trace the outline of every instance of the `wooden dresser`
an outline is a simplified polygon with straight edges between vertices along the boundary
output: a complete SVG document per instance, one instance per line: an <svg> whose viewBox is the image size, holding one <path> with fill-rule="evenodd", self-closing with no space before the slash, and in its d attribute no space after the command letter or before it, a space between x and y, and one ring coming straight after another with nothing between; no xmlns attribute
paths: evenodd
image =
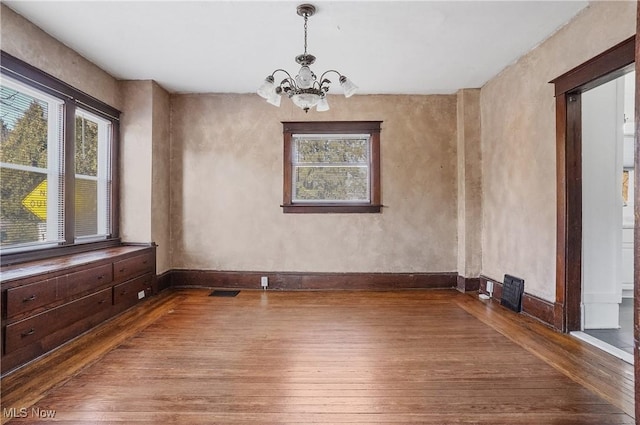
<svg viewBox="0 0 640 425"><path fill-rule="evenodd" d="M3 267L0 272L1 284L2 346L1 369L2 375L50 351L157 292L155 269L155 246L124 245L85 253L75 254Z"/></svg>

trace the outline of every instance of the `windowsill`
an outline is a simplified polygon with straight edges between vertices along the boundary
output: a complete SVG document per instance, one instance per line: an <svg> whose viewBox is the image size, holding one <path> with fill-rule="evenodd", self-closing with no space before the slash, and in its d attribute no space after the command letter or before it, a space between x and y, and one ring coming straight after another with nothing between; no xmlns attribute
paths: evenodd
<svg viewBox="0 0 640 425"><path fill-rule="evenodd" d="M69 245L65 245L12 253L3 253L0 257L0 264L2 267L10 265L25 263L38 260L43 260L67 255L93 251L118 246L122 244L119 238L115 238L94 242L88 242Z"/></svg>
<svg viewBox="0 0 640 425"><path fill-rule="evenodd" d="M379 205L366 204L362 205L354 204L324 204L320 205L310 204L289 204L280 206L283 208L283 213L380 213L383 206Z"/></svg>

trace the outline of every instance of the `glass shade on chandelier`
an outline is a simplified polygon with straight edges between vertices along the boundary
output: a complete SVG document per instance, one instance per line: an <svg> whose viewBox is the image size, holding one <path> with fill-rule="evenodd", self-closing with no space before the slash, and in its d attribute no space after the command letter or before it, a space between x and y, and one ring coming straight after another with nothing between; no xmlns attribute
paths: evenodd
<svg viewBox="0 0 640 425"><path fill-rule="evenodd" d="M335 70L324 71L319 80L309 66L315 62L315 56L307 53L307 18L315 13L315 6L308 4L304 4L297 7L297 13L304 18L304 53L295 58L296 62L302 66L294 78L285 69L276 69L271 75L267 76L262 85L258 88L257 93L269 103L275 106L280 106L281 97L283 93L287 95L295 105L307 112L314 107L319 111L329 110L327 95L331 82L326 76L332 73L337 74L345 96L350 98L359 88L349 79ZM278 84L274 83L276 73L284 73L286 77Z"/></svg>
<svg viewBox="0 0 640 425"><path fill-rule="evenodd" d="M264 83L260 86L257 92L260 96L267 100L267 102L275 106L280 107L281 97L277 87L275 85L273 76L270 76L265 79Z"/></svg>

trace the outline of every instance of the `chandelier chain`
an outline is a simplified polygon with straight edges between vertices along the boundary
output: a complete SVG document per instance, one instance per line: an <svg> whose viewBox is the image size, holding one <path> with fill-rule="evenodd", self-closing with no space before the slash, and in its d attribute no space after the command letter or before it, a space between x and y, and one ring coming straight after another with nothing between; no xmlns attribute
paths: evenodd
<svg viewBox="0 0 640 425"><path fill-rule="evenodd" d="M308 15L306 12L304 15L304 55L307 55L307 32L308 24L307 26L308 19Z"/></svg>

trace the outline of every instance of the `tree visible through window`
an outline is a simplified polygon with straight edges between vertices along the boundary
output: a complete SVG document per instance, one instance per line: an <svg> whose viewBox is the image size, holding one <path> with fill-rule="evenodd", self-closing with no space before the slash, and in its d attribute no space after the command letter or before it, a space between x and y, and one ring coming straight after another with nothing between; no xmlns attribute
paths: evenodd
<svg viewBox="0 0 640 425"><path fill-rule="evenodd" d="M61 213L60 193L63 187L61 177L62 133L61 129L62 113L62 102L4 79L0 91L0 188L1 199L0 213L1 243L3 247L8 246L42 242L60 242L64 238L63 230L60 225Z"/></svg>
<svg viewBox="0 0 640 425"><path fill-rule="evenodd" d="M109 160L111 126L110 122L83 110L77 110L75 124L75 166L76 170L75 179L75 238L97 237L107 235L110 229L108 220L110 192Z"/></svg>
<svg viewBox="0 0 640 425"><path fill-rule="evenodd" d="M380 122L331 122L285 123L284 212L380 212L379 165L379 144Z"/></svg>
<svg viewBox="0 0 640 425"><path fill-rule="evenodd" d="M369 202L370 198L368 177L369 171L369 135L346 135L342 136L316 135L293 135L293 141L294 157L293 161L294 177L293 185L294 191L293 202Z"/></svg>

